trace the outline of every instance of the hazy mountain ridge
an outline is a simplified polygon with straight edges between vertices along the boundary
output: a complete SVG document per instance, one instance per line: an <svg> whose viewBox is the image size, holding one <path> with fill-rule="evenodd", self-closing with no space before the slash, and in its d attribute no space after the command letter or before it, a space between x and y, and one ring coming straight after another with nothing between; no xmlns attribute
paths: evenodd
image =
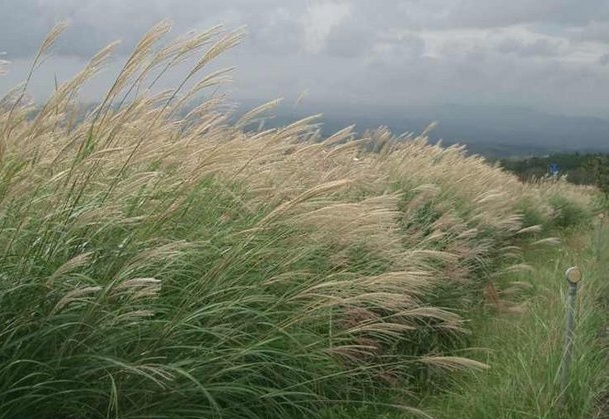
<svg viewBox="0 0 609 419"><path fill-rule="evenodd" d="M400 108L363 106L354 104L348 105L309 104L297 107L284 104L273 111L274 116L265 122L265 126L278 126L306 116L322 113L323 133L327 135L355 123L357 132L386 125L397 134L408 132L420 133L432 122L437 121L438 125L429 134L433 142L442 139L445 144L466 143L470 151L492 156L539 154L562 151L603 152L609 151L609 120L593 117L554 115L531 109L507 106L473 106L452 104L436 106L407 106ZM243 110L248 108L252 105L243 103Z"/></svg>
<svg viewBox="0 0 609 419"><path fill-rule="evenodd" d="M388 106L373 106L357 104L306 104L297 106L287 103L283 103L265 114L263 126L267 128L284 126L304 117L321 114L320 120L322 135L328 136L350 125L355 125L355 132L361 133L367 130L386 126L397 135L408 133L421 134L431 123L438 122L429 134L431 142L441 141L445 144L466 144L469 152L492 157L520 157L565 152L579 152L584 153L609 152L609 120L597 117L556 115L522 107L506 106L479 106L452 104L433 106L405 106L400 108ZM260 105L261 101L245 100L234 104L227 104L225 110L234 114L229 120L235 120L246 112ZM83 111L92 111L97 104L85 104Z"/></svg>

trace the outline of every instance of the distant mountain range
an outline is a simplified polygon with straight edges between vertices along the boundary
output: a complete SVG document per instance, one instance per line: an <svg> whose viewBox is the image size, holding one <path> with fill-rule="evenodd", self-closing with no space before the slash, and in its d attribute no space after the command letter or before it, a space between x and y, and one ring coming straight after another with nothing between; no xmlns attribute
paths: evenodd
<svg viewBox="0 0 609 419"><path fill-rule="evenodd" d="M407 132L421 133L432 122L437 121L438 125L430 134L432 142L442 139L444 144L465 143L470 152L496 157L535 155L569 151L590 152L609 152L609 120L593 117L554 115L526 108L506 106L476 106L458 105L385 107L375 107L356 105L344 105L312 104L295 107L284 104L270 113L275 116L265 122L266 126L280 126L306 116L322 113L323 133L328 135L352 124L356 124L356 131L361 132L367 129L387 126L398 135ZM243 102L242 109L251 109L256 104L249 102Z"/></svg>
<svg viewBox="0 0 609 419"><path fill-rule="evenodd" d="M288 103L284 103L267 113L268 117L264 122L264 127L279 127L311 115L321 114L322 134L328 136L350 125L355 125L355 131L360 133L366 130L386 126L397 135L408 133L419 134L433 122L439 123L429 134L431 143L442 139L443 144L466 144L469 152L493 158L538 156L566 152L594 153L598 152L609 153L609 120L595 117L555 115L528 108L509 106L476 106L453 104L433 106L375 106L356 104L307 103L297 106ZM227 109L236 109L233 119L263 103L259 101L243 100L234 106L228 104ZM84 110L92 110L96 104L84 104Z"/></svg>

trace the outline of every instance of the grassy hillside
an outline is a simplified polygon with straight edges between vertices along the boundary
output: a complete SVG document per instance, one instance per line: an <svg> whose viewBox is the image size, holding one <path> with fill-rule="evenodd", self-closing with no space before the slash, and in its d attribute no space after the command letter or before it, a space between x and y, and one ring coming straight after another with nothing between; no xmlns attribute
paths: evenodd
<svg viewBox="0 0 609 419"><path fill-rule="evenodd" d="M527 252L527 260L538 268L534 271L515 278L514 284L527 290L521 312L506 316L480 316L472 328L474 332L473 345L490 350L471 353L473 357L492 366L489 370L457 379L454 388L439 397L433 396L425 404L435 418L603 418L609 415L607 408L608 381L606 371L607 326L609 319L607 302L608 288L605 275L609 266L607 262L607 243L605 226L599 260L595 257L597 244L591 238L590 231L574 231L564 236L561 245L554 249ZM564 339L567 284L564 278L565 268L575 265L583 267L584 279L579 288L574 356L569 385L566 391L565 404L561 403L560 373Z"/></svg>
<svg viewBox="0 0 609 419"><path fill-rule="evenodd" d="M473 316L504 289L506 276L529 269L521 249L546 245L547 230L587 223L591 211L592 193L561 182L526 184L477 157L467 157L463 149L429 145L423 136L399 142L385 129L355 137L347 128L322 141L312 118L264 132L250 129L269 106L258 108L230 124L218 97L212 97L181 118L181 110L202 92L224 81L227 72L204 74L210 61L240 40L242 34L213 31L164 43L168 27L161 23L143 38L99 106L84 118L78 117L78 88L107 62L111 47L102 51L71 81L60 86L42 107L34 107L24 100L27 84L4 98L0 107L0 384L0 417L147 418L151 417L280 418L332 415L365 405L414 412L422 396L448 386L456 370L482 370L488 366L471 356ZM193 66L177 89L153 94L156 80L194 59ZM34 68L59 34L58 29L45 41ZM518 302L501 299L507 309Z"/></svg>

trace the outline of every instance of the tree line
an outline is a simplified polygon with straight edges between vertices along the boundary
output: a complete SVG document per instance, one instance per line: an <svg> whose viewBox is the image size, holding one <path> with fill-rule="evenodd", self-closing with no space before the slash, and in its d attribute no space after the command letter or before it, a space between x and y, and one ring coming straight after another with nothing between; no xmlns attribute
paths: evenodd
<svg viewBox="0 0 609 419"><path fill-rule="evenodd" d="M577 153L558 153L540 157L514 158L500 159L500 164L504 169L513 173L519 177L522 181L529 181L532 179L547 176L552 176L551 168L554 164L558 169L558 176L566 176L567 180L575 184L594 185L598 187L607 195L609 195L609 154L582 154Z"/></svg>

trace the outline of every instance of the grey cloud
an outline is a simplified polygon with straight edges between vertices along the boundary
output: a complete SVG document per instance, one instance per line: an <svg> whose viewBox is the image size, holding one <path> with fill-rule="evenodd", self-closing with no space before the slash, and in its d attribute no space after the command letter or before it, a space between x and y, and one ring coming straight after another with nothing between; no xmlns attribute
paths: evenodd
<svg viewBox="0 0 609 419"><path fill-rule="evenodd" d="M561 47L563 44L559 41L552 41L545 39L538 39L532 42L524 42L520 40L512 39L506 39L497 44L497 51L501 53L510 54L516 54L523 57L546 57L559 56Z"/></svg>
<svg viewBox="0 0 609 419"><path fill-rule="evenodd" d="M248 25L249 38L247 42L258 52L262 54L280 54L295 53L300 49L302 34L301 28L298 23L298 19L304 12L303 8L289 8L280 6L250 11L244 18Z"/></svg>
<svg viewBox="0 0 609 419"><path fill-rule="evenodd" d="M370 28L359 24L359 22L352 18L343 22L337 27L332 30L326 42L325 52L331 55L346 57L354 57L367 54L377 38L377 34Z"/></svg>
<svg viewBox="0 0 609 419"><path fill-rule="evenodd" d="M550 22L563 25L584 25L596 19L609 19L609 3L605 0L588 0L584 1L562 0L512 0L508 1L498 0L459 0L453 2L449 12L443 20L442 24L449 26L476 27L489 27Z"/></svg>
<svg viewBox="0 0 609 419"><path fill-rule="evenodd" d="M0 27L1 48L14 58L28 56L34 53L47 31L59 20L68 19L74 23L57 45L57 53L89 57L96 51L118 38L123 39L122 52L130 50L144 32L153 24L164 18L170 18L176 22L176 30L203 29L221 21L230 26L248 25L250 33L249 43L264 53L280 53L299 49L301 37L299 20L308 5L315 3L304 0L286 2L279 0L92 0L85 1L73 0L42 1L38 0L0 0L0 13L7 18ZM327 41L326 53L349 56L365 53L379 35L391 29L426 30L440 30L454 28L490 28L520 24L549 23L570 28L580 28L579 37L583 39L607 39L609 35L609 2L605 0L588 0L577 2L570 0L409 0L397 2L379 2L367 0L352 0L344 2L351 6L352 14L347 20L332 30Z"/></svg>
<svg viewBox="0 0 609 419"><path fill-rule="evenodd" d="M396 37L391 37L381 38L381 41L377 45L380 50L379 56L385 61L390 63L394 61L399 62L408 61L419 57L425 52L425 41L419 36L409 34Z"/></svg>
<svg viewBox="0 0 609 419"><path fill-rule="evenodd" d="M0 27L0 51L5 51L11 59L28 56L34 53L42 41L46 32L54 25L54 16L50 14L41 12L38 7L38 2L34 1L29 1L17 2L9 0L0 0L0 14L3 18Z"/></svg>
<svg viewBox="0 0 609 419"><path fill-rule="evenodd" d="M596 20L591 22L587 25L575 28L568 32L569 37L575 41L590 41L609 42L609 19L603 21L598 21Z"/></svg>
<svg viewBox="0 0 609 419"><path fill-rule="evenodd" d="M371 26L390 28L405 28L415 30L425 29L432 30L463 28L489 28L523 24L541 24L548 23L571 27L585 25L596 20L609 20L609 3L605 0L587 0L583 1L565 0L409 0L390 2L381 2L366 0L352 0L348 2L358 7Z"/></svg>
<svg viewBox="0 0 609 419"><path fill-rule="evenodd" d="M609 90L609 75L601 64L609 64L609 47L598 43L609 38L609 0L414 0L392 1L352 0L178 0L0 0L0 15L5 18L0 27L0 51L7 51L7 59L18 62L0 81L0 91L12 87L24 71L26 58L31 57L52 25L59 20L70 19L72 25L57 44L57 71L61 80L73 74L82 61L113 40L123 39L120 54L125 54L151 25L164 18L174 20L174 34L203 29L222 21L230 28L247 24L249 35L244 46L226 55L221 64L237 65L235 95L263 100L283 96L294 99L307 88L312 101L353 101L397 106L406 103L439 103L443 102L532 104L553 109L603 109ZM319 49L305 49L306 15L310 7L329 2L349 4L349 12L319 38ZM52 76L38 74L31 90L41 92L52 87ZM90 90L92 98L111 77L112 71L101 77Z"/></svg>
<svg viewBox="0 0 609 419"><path fill-rule="evenodd" d="M164 0L90 0L86 1L70 0L51 1L29 0L0 0L0 15L7 17L0 27L0 48L7 51L14 58L31 56L37 49L48 31L59 21L67 20L71 22L70 27L57 44L56 50L58 54L88 57L111 42L122 39L121 52L130 51L142 35L154 24L164 19L175 21L175 32L206 29L221 22L233 28L247 23L245 19L249 14L258 17L257 12L262 7L268 7L282 3L277 1L261 1L251 2L243 0L182 0L176 1Z"/></svg>
<svg viewBox="0 0 609 419"><path fill-rule="evenodd" d="M326 41L325 52L331 55L346 57L364 57L376 55L376 59L383 60L387 59L399 62L404 58L411 58L422 54L425 46L424 41L418 36L412 34L408 35L394 35L390 33L392 28L366 13L367 9L355 7L349 17L332 30Z"/></svg>

